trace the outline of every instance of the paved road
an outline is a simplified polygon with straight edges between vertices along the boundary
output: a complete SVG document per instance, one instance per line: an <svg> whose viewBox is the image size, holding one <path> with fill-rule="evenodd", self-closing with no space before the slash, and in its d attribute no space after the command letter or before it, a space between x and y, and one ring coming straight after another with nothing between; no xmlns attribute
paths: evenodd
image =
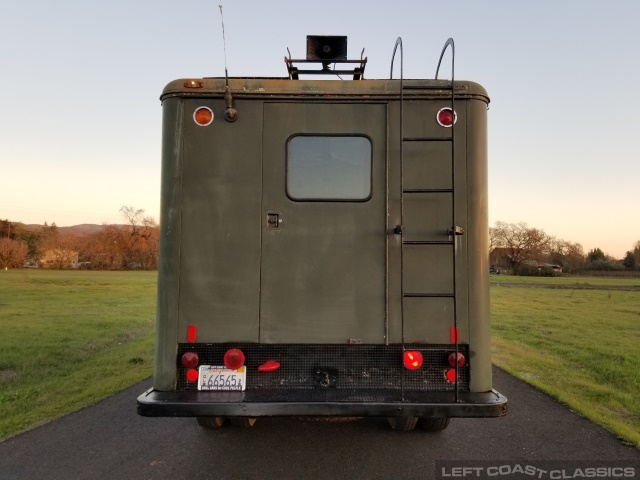
<svg viewBox="0 0 640 480"><path fill-rule="evenodd" d="M339 423L321 423L279 418L261 418L252 430L243 430L227 427L215 432L199 428L194 419L144 418L136 415L135 398L150 385L150 381L143 382L91 407L0 443L0 479L51 479L222 479L433 479L435 460L474 460L542 462L546 460L634 460L640 468L640 450L624 445L612 435L503 371L494 369L494 387L509 398L509 415L498 419L454 419L446 432L434 434L418 431L405 433L389 430L384 419L368 419Z"/></svg>

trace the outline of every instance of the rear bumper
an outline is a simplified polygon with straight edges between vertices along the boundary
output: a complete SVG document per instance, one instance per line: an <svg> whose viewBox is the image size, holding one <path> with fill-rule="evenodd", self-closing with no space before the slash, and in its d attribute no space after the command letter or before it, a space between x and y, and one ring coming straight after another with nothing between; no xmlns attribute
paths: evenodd
<svg viewBox="0 0 640 480"><path fill-rule="evenodd" d="M429 417L498 417L507 414L507 398L494 390L480 393L460 392L457 403L453 392L428 392L414 391L402 393L396 390L382 390L360 389L345 390L331 389L327 390L289 389L282 391L267 390L240 392L160 391L150 389L137 398L137 411L139 415L154 417L243 416L255 417L264 416L406 416Z"/></svg>

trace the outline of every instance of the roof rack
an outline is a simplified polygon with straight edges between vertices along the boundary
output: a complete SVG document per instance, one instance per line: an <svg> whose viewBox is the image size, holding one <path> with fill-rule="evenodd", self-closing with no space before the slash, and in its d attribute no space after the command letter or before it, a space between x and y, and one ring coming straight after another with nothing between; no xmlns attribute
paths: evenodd
<svg viewBox="0 0 640 480"><path fill-rule="evenodd" d="M362 49L360 60L348 60L346 55L347 49L347 36L313 36L311 35L307 37L307 59L292 59L289 49L287 47L288 57L284 58L290 79L297 80L300 75L353 75L353 80L362 80L367 60ZM294 63L303 64L312 64L321 65L321 69L301 69L294 65ZM358 64L352 69L335 69L336 64ZM334 64L334 69L330 68L330 64Z"/></svg>

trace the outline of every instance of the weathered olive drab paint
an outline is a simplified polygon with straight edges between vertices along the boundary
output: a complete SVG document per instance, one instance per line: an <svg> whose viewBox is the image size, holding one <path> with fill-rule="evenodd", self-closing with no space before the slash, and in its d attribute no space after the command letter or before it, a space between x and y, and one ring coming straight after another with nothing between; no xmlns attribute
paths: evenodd
<svg viewBox="0 0 640 480"><path fill-rule="evenodd" d="M429 80L405 80L404 141L400 131L400 82L396 80L332 81L269 79L229 79L239 119L233 123L224 121L224 79L204 79L202 89L185 88L185 80L172 81L163 91L163 159L157 343L154 389L167 391L175 388L177 342L186 342L187 325L197 325L199 343L244 342L287 343L346 343L352 339L373 344L398 343L450 343L449 330L454 321L454 301L461 342L469 344L471 392L491 390L491 373L489 333L486 118L487 94L481 86L471 82L456 82L456 112L455 160L451 161L451 131L434 122L438 109L450 106L449 82ZM372 197L365 202L295 202L285 195L287 139L296 134L366 135L372 142ZM404 150L404 248L393 227L400 224L400 143ZM215 120L207 127L196 126L192 113L199 106L207 106L214 112ZM454 224L463 227L466 234L452 237L447 232ZM278 228L269 228L269 218L278 218Z"/></svg>

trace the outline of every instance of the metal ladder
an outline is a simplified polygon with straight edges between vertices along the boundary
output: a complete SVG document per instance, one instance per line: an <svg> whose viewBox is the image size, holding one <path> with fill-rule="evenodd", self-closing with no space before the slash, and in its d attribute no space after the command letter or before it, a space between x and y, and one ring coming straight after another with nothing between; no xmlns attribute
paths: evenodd
<svg viewBox="0 0 640 480"><path fill-rule="evenodd" d="M452 176L451 181L452 189L451 193L452 203L452 225L448 232L449 235L453 240L445 243L451 244L454 250L452 258L453 278L453 323L451 331L452 342L455 346L456 361L455 366L455 401L459 402L459 368L457 360L459 352L459 332L457 322L456 274L457 248L456 236L464 234L464 229L456 225L455 216L455 121L456 117L455 110L455 47L453 39L449 38L445 43L440 56L435 76L437 81L442 60L448 47L451 46L452 52L451 79L450 85L451 97L451 110L453 117L453 122L451 126L451 137L438 140L451 142L451 156ZM391 62L390 79L393 79L393 68L395 56L398 46L400 47L400 152L400 186L401 190L400 201L400 225L395 226L394 233L401 235L401 248L400 252L401 274L400 280L402 296L401 307L402 329L402 351L405 352L404 323L404 298L413 296L404 292L404 246L410 243L404 239L404 193L422 193L423 191L406 190L404 184L404 142L426 140L421 138L406 138L404 132L404 94L405 88L403 74L403 53L402 38L398 37L394 48ZM402 396L404 400L404 382L402 388Z"/></svg>

